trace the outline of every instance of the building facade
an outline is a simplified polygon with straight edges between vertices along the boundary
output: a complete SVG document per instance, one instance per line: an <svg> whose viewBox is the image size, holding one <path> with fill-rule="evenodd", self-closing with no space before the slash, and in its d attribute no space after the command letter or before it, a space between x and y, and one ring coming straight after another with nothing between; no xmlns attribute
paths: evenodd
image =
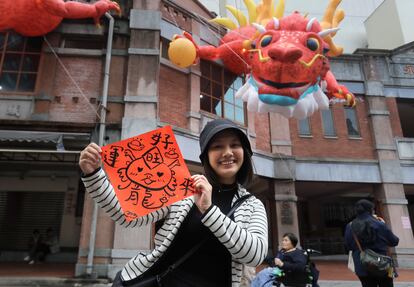
<svg viewBox="0 0 414 287"><path fill-rule="evenodd" d="M329 111L317 112L306 120L287 119L277 114L257 114L248 112L242 102L233 97L243 80L224 69L220 63L203 62L185 69L176 67L168 60L167 51L169 41L183 30L191 32L197 43L218 45L222 30L207 21L215 16L197 1L121 1L124 16L115 19L114 36L110 53L109 88L104 143L115 142L168 124L172 126L191 173L203 172L199 161L198 135L205 123L216 117L226 117L238 123L247 133L253 146L256 178L250 189L266 206L269 222L269 252L276 252L281 235L287 231L299 234L301 245L321 250L325 254L345 254L343 243L344 226L354 215L352 206L358 199L369 198L377 203L377 211L400 238L400 244L393 251L400 266L414 267L414 242L411 224L414 218L414 127L411 120L414 109L414 43L408 43L391 50L360 49L331 60L331 66L336 78L357 96L358 102L355 109L345 108L339 103L332 105ZM63 250L75 255L76 276L87 273L90 238L96 236L93 255L93 272L99 275L113 277L126 261L139 251L152 249L152 226L134 229L123 229L98 210L96 229L92 225L94 215L92 200L84 193L77 164L80 150L91 141L97 141L99 115L102 104L108 25L103 18L103 29L97 29L89 20L65 21L53 32L41 38L25 38L9 31L1 34L0 91L0 229L1 259L8 260L25 249L24 245L33 228L45 229L51 225L58 232Z"/></svg>

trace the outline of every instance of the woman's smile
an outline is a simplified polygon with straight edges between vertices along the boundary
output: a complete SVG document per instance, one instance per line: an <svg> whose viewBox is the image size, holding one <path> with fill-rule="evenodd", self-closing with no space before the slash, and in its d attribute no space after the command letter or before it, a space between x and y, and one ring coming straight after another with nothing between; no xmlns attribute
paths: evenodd
<svg viewBox="0 0 414 287"><path fill-rule="evenodd" d="M209 147L208 152L208 156L211 167L217 175L219 179L222 184L233 184L236 180L236 176L242 165L244 157L244 152L240 140L239 136L234 131L230 130L224 130L215 137Z"/></svg>

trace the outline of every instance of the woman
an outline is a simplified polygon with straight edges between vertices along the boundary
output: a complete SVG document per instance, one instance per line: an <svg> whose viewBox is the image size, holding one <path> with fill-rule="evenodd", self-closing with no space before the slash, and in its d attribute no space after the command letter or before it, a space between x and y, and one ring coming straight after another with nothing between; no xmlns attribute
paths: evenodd
<svg viewBox="0 0 414 287"><path fill-rule="evenodd" d="M281 245L282 245L282 249L279 251L274 260L274 264L286 274L282 277L281 282L286 286L306 286L307 278L306 267L307 259L304 253L301 249L296 248L298 242L298 238L292 233L285 233L283 237Z"/></svg>
<svg viewBox="0 0 414 287"><path fill-rule="evenodd" d="M307 259L302 250L296 248L298 241L297 237L292 233L287 233L283 235L282 244L281 242L282 248L277 254L275 258L272 256L267 257L265 261L269 266L258 273L252 282L251 287L269 287L274 286L274 282L279 287L281 282L285 286L296 286L300 287L305 286L308 281L306 270ZM316 283L314 286L318 286Z"/></svg>
<svg viewBox="0 0 414 287"><path fill-rule="evenodd" d="M182 286L239 286L242 273L242 265L257 266L263 261L267 251L267 218L263 204L253 196L247 199L229 219L226 215L235 201L249 192L240 184L248 184L252 177L253 172L251 159L252 151L247 137L232 121L217 119L208 123L200 134L200 158L206 175L197 174L192 176L193 184L197 192L190 197L130 222L126 222L112 187L100 167L100 147L92 143L81 153L79 163L84 175L83 180L87 190L102 208L118 223L126 227L137 227L164 219L164 223L155 235L155 249L149 254L140 253L131 259L126 265L115 281L119 281L121 286L130 286L148 275L160 274L179 259L187 250L205 238L208 238L207 242L173 272L163 279L162 284L167 287Z"/></svg>
<svg viewBox="0 0 414 287"><path fill-rule="evenodd" d="M397 246L399 242L399 238L393 234L391 230L386 225L383 219L374 214L374 204L366 199L361 199L355 205L355 209L357 216L353 221L346 226L345 235L345 243L348 249L352 250L352 254L355 268L355 272L361 282L363 287L393 287L393 278L386 275L382 277L377 277L369 274L361 264L360 255L360 251L354 239L354 235L357 237L363 249L371 249L380 254L387 255L387 248Z"/></svg>

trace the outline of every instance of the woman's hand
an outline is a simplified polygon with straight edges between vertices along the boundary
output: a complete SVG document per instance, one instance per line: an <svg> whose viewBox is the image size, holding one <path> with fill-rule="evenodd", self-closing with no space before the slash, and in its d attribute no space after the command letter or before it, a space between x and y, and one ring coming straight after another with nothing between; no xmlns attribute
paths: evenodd
<svg viewBox="0 0 414 287"><path fill-rule="evenodd" d="M79 165L81 169L84 174L90 174L101 166L101 149L98 145L94 143L90 143L85 149L81 151L79 161Z"/></svg>
<svg viewBox="0 0 414 287"><path fill-rule="evenodd" d="M283 267L284 264L283 261L282 262L279 258L275 258L274 262L275 260L275 265L279 267Z"/></svg>
<svg viewBox="0 0 414 287"><path fill-rule="evenodd" d="M384 224L385 222L385 220L381 217L377 216L379 215L373 214L373 217L379 221L383 222Z"/></svg>
<svg viewBox="0 0 414 287"><path fill-rule="evenodd" d="M203 175L198 175L198 174L191 177L193 181L193 185L196 191L194 194L195 203L198 208L203 215L207 209L211 206L212 202L211 197L212 199L212 187L205 176Z"/></svg>

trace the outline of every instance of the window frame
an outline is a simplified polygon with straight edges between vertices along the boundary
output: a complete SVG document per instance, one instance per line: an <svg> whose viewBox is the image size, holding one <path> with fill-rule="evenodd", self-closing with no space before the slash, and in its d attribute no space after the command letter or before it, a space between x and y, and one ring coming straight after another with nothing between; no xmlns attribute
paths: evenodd
<svg viewBox="0 0 414 287"><path fill-rule="evenodd" d="M330 106L328 110L321 110L320 113L322 125L323 133L324 138L329 138L334 139L338 138L338 137L334 120L334 116L333 111L331 107ZM324 113L329 111L330 117L331 123L332 121L333 134L327 134L326 131L326 126L324 118Z"/></svg>
<svg viewBox="0 0 414 287"><path fill-rule="evenodd" d="M170 61L170 60L168 56L168 49L169 45L172 41L166 38L162 37L160 37L160 58Z"/></svg>
<svg viewBox="0 0 414 287"><path fill-rule="evenodd" d="M308 138L312 138L313 137L312 132L312 127L311 122L309 117L306 118L301 120L297 120L297 124L298 134L300 137ZM308 134L301 133L301 124L300 126L301 121L303 121L306 120L308 126L309 132Z"/></svg>
<svg viewBox="0 0 414 287"><path fill-rule="evenodd" d="M353 139L360 139L362 138L361 133L360 125L358 120L358 116L356 108L350 107L344 107L345 123L347 130L347 134L348 138ZM355 128L358 133L358 135L352 135L349 133L347 121L348 117L348 112L346 112L350 110L354 111L353 112L356 127ZM351 121L352 123L352 118Z"/></svg>
<svg viewBox="0 0 414 287"><path fill-rule="evenodd" d="M40 50L36 51L27 51L26 49L28 41L31 37L26 37L18 34L12 31L6 31L0 32L4 37L4 41L3 46L0 47L0 77L4 70L4 65L6 54L18 55L23 58L20 61L18 70L15 71L11 70L6 70L6 73L17 74L16 86L14 90L8 90L0 89L0 94L32 95L36 93L38 88L38 84L40 80L42 74L43 50L43 46L44 42L41 39ZM15 34L21 36L23 40L23 49L20 51L13 51L7 50L8 42L9 38L11 34ZM22 90L18 90L22 74L26 74L35 75L36 78L34 82L33 89L26 91ZM23 60L26 55L38 56L38 62L37 69L33 71L29 71L23 70Z"/></svg>
<svg viewBox="0 0 414 287"><path fill-rule="evenodd" d="M237 123L243 126L247 126L247 116L246 103L241 100L235 97L235 93L239 89L233 86L237 78L241 79L241 86L245 83L244 77L234 74L229 71L222 66L216 63L204 60L200 60L200 112L204 112L213 115L217 117L228 119ZM208 97L210 100L210 105L209 103L210 110L206 110L202 108L201 101L202 97ZM226 104L231 105L234 114L230 117L226 116L225 107ZM229 85L227 85L225 78L227 72L235 77L233 82ZM213 112L214 100L218 100L220 105L220 114ZM236 110L242 108L243 122L238 121L236 117ZM226 94L230 89L233 94L233 103L229 102L226 98ZM218 91L213 91L214 86L220 86L220 98L213 96ZM203 80L208 82L209 93L203 91ZM220 82L216 79L217 75L213 74L214 69L220 69ZM208 65L209 75L204 74L202 65ZM241 105L236 103L237 100L241 101Z"/></svg>

